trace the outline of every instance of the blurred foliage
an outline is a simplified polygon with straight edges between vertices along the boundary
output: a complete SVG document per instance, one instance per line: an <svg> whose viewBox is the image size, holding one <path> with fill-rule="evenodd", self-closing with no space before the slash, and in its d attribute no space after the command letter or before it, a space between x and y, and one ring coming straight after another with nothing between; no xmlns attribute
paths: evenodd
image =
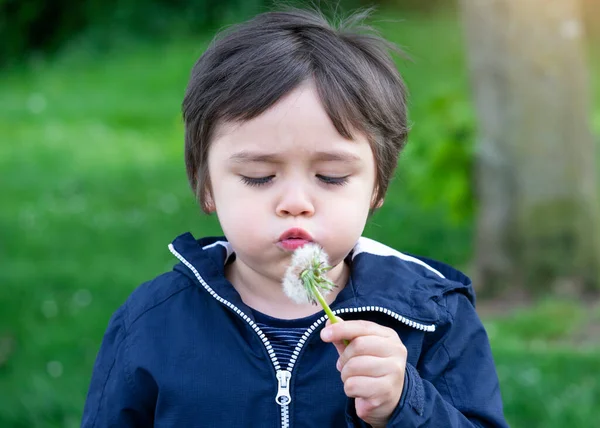
<svg viewBox="0 0 600 428"><path fill-rule="evenodd" d="M119 44L123 39L144 38L153 40L176 37L185 34L200 34L213 31L223 25L264 10L276 4L315 4L328 11L346 10L366 6L378 6L399 11L429 13L456 8L456 0L289 0L89 0L74 2L67 0L0 0L0 49L0 65L21 61L33 54L53 53L60 49L73 44L84 44L97 50ZM580 0L590 36L599 37L600 0Z"/></svg>
<svg viewBox="0 0 600 428"><path fill-rule="evenodd" d="M529 345L535 347L543 346L549 343L559 343L575 337L594 317L593 312L582 310L581 302L565 300L548 299L540 302L535 308L517 309L511 312L510 317L505 317L488 327L488 334L493 338L499 337L510 338L516 342L513 343L525 346Z"/></svg>
<svg viewBox="0 0 600 428"><path fill-rule="evenodd" d="M427 109L429 113L427 120L436 123L436 127L426 127L427 134L421 137L427 139L427 144L423 144L419 141L413 143L417 151L415 157L419 159L422 170L418 173L439 185L422 188L420 194L423 202L428 206L432 206L442 201L446 203L451 221L458 223L472 220L474 212L474 154L475 128L470 107L464 98L464 94L449 92L439 94L432 99Z"/></svg>
<svg viewBox="0 0 600 428"><path fill-rule="evenodd" d="M265 10L275 4L316 4L330 12L364 6L391 3L393 1L340 0L336 1L316 0L167 0L85 0L81 1L59 0L0 0L0 45L0 65L21 60L32 54L53 53L59 49L74 44L84 44L89 48L100 49L119 44L123 39L142 38L153 40L176 37L185 34L199 34L211 32L223 25ZM427 10L441 4L442 0L429 0L425 2L405 0L397 5L407 10Z"/></svg>
<svg viewBox="0 0 600 428"><path fill-rule="evenodd" d="M0 38L4 41L0 46L0 63L21 58L35 52L54 52L64 46L77 41L82 42L81 38L96 47L100 47L116 43L124 37L140 37L149 38L172 37L174 33L189 32L200 33L222 23L224 17L245 16L257 10L267 0L154 0L150 1L132 0L87 0L74 2L67 0L0 0Z"/></svg>

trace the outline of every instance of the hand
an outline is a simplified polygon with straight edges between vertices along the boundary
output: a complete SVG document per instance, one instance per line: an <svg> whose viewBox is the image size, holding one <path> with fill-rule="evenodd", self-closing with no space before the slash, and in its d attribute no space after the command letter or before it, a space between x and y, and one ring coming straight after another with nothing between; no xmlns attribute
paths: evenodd
<svg viewBox="0 0 600 428"><path fill-rule="evenodd" d="M334 344L340 355L337 363L337 367L341 374L346 396L355 398L355 406L358 417L374 427L384 427L398 404L403 390L407 354L407 350L395 331L391 329L372 322L364 321L344 321L333 324L327 323L326 327L321 331L321 337L324 342L330 342ZM343 339L351 341L347 347L343 343Z"/></svg>

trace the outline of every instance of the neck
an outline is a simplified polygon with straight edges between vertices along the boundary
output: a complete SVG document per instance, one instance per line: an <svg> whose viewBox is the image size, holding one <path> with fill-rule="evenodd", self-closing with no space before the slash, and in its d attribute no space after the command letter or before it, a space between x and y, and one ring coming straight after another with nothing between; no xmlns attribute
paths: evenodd
<svg viewBox="0 0 600 428"><path fill-rule="evenodd" d="M243 302L250 307L269 316L282 319L294 319L306 317L322 311L321 305L303 304L295 304L283 291L281 280L266 277L236 260L225 268L225 276L233 285L240 295ZM337 286L324 298L329 305L333 302L348 280L349 272L349 267L342 261L327 273L329 278Z"/></svg>

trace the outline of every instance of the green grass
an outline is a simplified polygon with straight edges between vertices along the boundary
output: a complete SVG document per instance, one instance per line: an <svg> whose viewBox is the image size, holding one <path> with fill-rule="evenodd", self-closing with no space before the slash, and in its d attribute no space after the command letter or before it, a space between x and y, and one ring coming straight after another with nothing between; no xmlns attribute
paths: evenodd
<svg viewBox="0 0 600 428"><path fill-rule="evenodd" d="M2 200L0 215L0 383L0 428L74 427L78 425L94 359L109 316L138 284L168 269L175 263L166 246L174 236L189 230L197 236L221 233L215 218L200 215L187 184L183 164L183 136L179 108L189 70L207 41L184 40L156 46L128 46L117 52L96 56L76 49L49 63L41 62L0 74L0 177ZM471 139L474 127L460 33L456 20L449 18L424 19L412 16L401 24L380 23L386 35L407 47L415 62L400 64L411 91L411 108L414 131L383 209L374 216L366 234L396 247L460 264L469 261L472 226L464 221L465 212L455 211L468 196L464 177L457 175L450 183L422 159L429 153L437 153L443 164L451 155L442 149L462 141ZM513 427L593 426L600 419L599 346L572 340L599 315L569 303L547 302L511 317L486 319L502 383L507 415ZM595 108L595 129L600 132L600 108ZM441 203L433 197L440 194L448 195Z"/></svg>
<svg viewBox="0 0 600 428"><path fill-rule="evenodd" d="M600 416L600 345L597 332L592 327L600 325L600 313L597 309L586 307L579 301L559 300L546 300L531 308L517 310L513 313L485 321L494 353L501 384L506 413L512 427L593 427Z"/></svg>

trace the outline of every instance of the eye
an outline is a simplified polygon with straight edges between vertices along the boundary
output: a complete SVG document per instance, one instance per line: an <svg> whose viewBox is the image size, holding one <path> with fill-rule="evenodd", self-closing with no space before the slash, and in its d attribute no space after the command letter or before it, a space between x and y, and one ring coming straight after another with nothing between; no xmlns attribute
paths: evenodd
<svg viewBox="0 0 600 428"><path fill-rule="evenodd" d="M317 174L316 177L321 181L326 184L333 185L337 185L339 186L344 185L348 182L349 174L348 176L340 177L334 177Z"/></svg>
<svg viewBox="0 0 600 428"><path fill-rule="evenodd" d="M271 176L259 177L253 177L241 176L241 181L245 184L249 186L255 186L253 187L263 186L271 182L275 175L269 175Z"/></svg>

